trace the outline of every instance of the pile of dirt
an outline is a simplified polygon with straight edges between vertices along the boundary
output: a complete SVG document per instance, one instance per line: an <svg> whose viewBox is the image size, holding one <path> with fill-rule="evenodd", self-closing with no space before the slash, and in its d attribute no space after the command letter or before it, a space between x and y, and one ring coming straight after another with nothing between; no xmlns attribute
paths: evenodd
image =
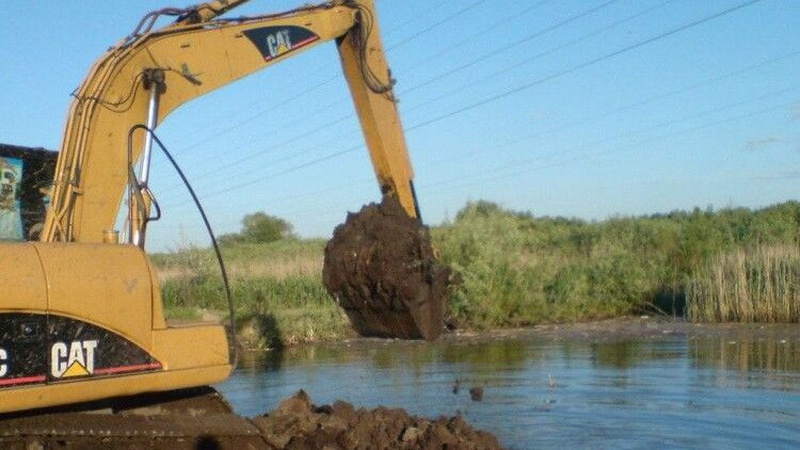
<svg viewBox="0 0 800 450"><path fill-rule="evenodd" d="M296 450L313 449L371 450L386 449L462 449L466 450L477 449L493 450L502 448L494 435L471 428L460 416L431 420L411 416L404 410L379 407L375 409L357 409L347 402L338 401L331 405L315 407L306 393L301 391L285 401L273 413L252 420L262 431L262 435L268 444L278 449Z"/></svg>
<svg viewBox="0 0 800 450"><path fill-rule="evenodd" d="M435 258L428 229L417 219L410 217L395 198L386 196L380 204L370 204L362 208L360 212L348 214L346 222L335 229L332 239L326 244L323 271L323 282L328 291L345 311L356 331L363 336L385 337L407 339L436 339L443 330L446 300L449 293L450 269L442 265Z"/></svg>

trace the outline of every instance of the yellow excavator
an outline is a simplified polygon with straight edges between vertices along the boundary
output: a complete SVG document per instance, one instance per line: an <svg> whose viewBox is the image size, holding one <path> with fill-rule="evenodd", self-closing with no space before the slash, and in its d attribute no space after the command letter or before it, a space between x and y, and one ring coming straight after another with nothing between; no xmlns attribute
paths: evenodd
<svg viewBox="0 0 800 450"><path fill-rule="evenodd" d="M166 9L147 14L134 32L109 49L94 65L74 96L68 115L53 183L50 205L39 242L0 242L2 298L0 302L0 414L142 393L211 385L225 380L234 368L228 338L223 325L167 326L157 276L143 249L148 222L159 213L157 201L148 188L151 158L157 139L153 131L175 108L197 97L324 42L335 41L382 194L397 199L410 217L418 217L412 172L372 0L337 0L276 14L229 19L219 17L245 0L217 0L187 9ZM156 29L154 23L165 14L177 16L170 24ZM127 208L126 230L117 230L121 208Z"/></svg>

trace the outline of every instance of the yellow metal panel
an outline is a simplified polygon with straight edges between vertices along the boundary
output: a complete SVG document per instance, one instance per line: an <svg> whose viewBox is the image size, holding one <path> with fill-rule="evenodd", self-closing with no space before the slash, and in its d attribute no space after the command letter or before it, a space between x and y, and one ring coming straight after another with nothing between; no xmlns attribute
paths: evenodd
<svg viewBox="0 0 800 450"><path fill-rule="evenodd" d="M219 325L202 325L204 326L178 327L173 327L163 330L153 331L153 354L162 364L166 370L180 370L227 364L229 362L228 343L224 328ZM187 376L191 376L191 372L187 372Z"/></svg>
<svg viewBox="0 0 800 450"><path fill-rule="evenodd" d="M151 329L156 330L164 329L167 327L165 318L162 294L162 288L160 283L158 274L155 268L152 264L149 264L150 277L153 283L152 288L152 308L151 312L152 318L152 324Z"/></svg>
<svg viewBox="0 0 800 450"><path fill-rule="evenodd" d="M41 264L34 245L26 243L0 243L0 260L3 266L0 272L0 286L2 286L2 299L0 305L0 310L6 311L11 310L22 310L32 312L44 312L47 306L47 292L45 280Z"/></svg>
<svg viewBox="0 0 800 450"><path fill-rule="evenodd" d="M47 279L49 306L51 312L87 321L114 331L149 351L151 347L152 307L152 290L153 282L147 259L140 248L128 245L88 244L36 244Z"/></svg>

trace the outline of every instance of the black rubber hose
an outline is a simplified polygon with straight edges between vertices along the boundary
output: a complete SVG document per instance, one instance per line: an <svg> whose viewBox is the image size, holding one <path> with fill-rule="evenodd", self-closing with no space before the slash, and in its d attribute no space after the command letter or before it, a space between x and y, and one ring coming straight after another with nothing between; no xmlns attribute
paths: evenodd
<svg viewBox="0 0 800 450"><path fill-rule="evenodd" d="M149 133L177 172L190 194L201 216L213 246L220 269L229 308L230 328L229 337L232 349L230 361L233 368L237 367L239 354L238 353L239 345L236 335L236 331L235 310L227 273L222 256L220 248L206 214L192 186L179 166L165 146L153 131L143 124L138 124L131 128L129 132L129 147L132 141L131 137L135 131L141 129Z"/></svg>

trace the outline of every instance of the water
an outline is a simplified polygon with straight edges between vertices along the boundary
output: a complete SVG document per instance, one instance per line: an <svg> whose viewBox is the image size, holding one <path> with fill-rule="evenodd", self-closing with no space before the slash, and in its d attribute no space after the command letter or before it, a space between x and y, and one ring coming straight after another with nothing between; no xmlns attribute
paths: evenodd
<svg viewBox="0 0 800 450"><path fill-rule="evenodd" d="M461 413L472 426L495 433L503 445L513 449L546 448L669 448L694 449L767 448L800 448L800 343L794 339L718 336L698 338L678 337L600 342L551 340L522 335L500 340L469 341L449 340L434 343L371 341L299 347L282 353L246 357L232 377L219 388L240 413L251 416L264 413L302 388L308 392L315 404L329 404L340 398L361 407L387 406L403 408L414 414L432 418ZM472 401L469 387L483 387L483 401ZM458 393L453 392L458 379Z"/></svg>

